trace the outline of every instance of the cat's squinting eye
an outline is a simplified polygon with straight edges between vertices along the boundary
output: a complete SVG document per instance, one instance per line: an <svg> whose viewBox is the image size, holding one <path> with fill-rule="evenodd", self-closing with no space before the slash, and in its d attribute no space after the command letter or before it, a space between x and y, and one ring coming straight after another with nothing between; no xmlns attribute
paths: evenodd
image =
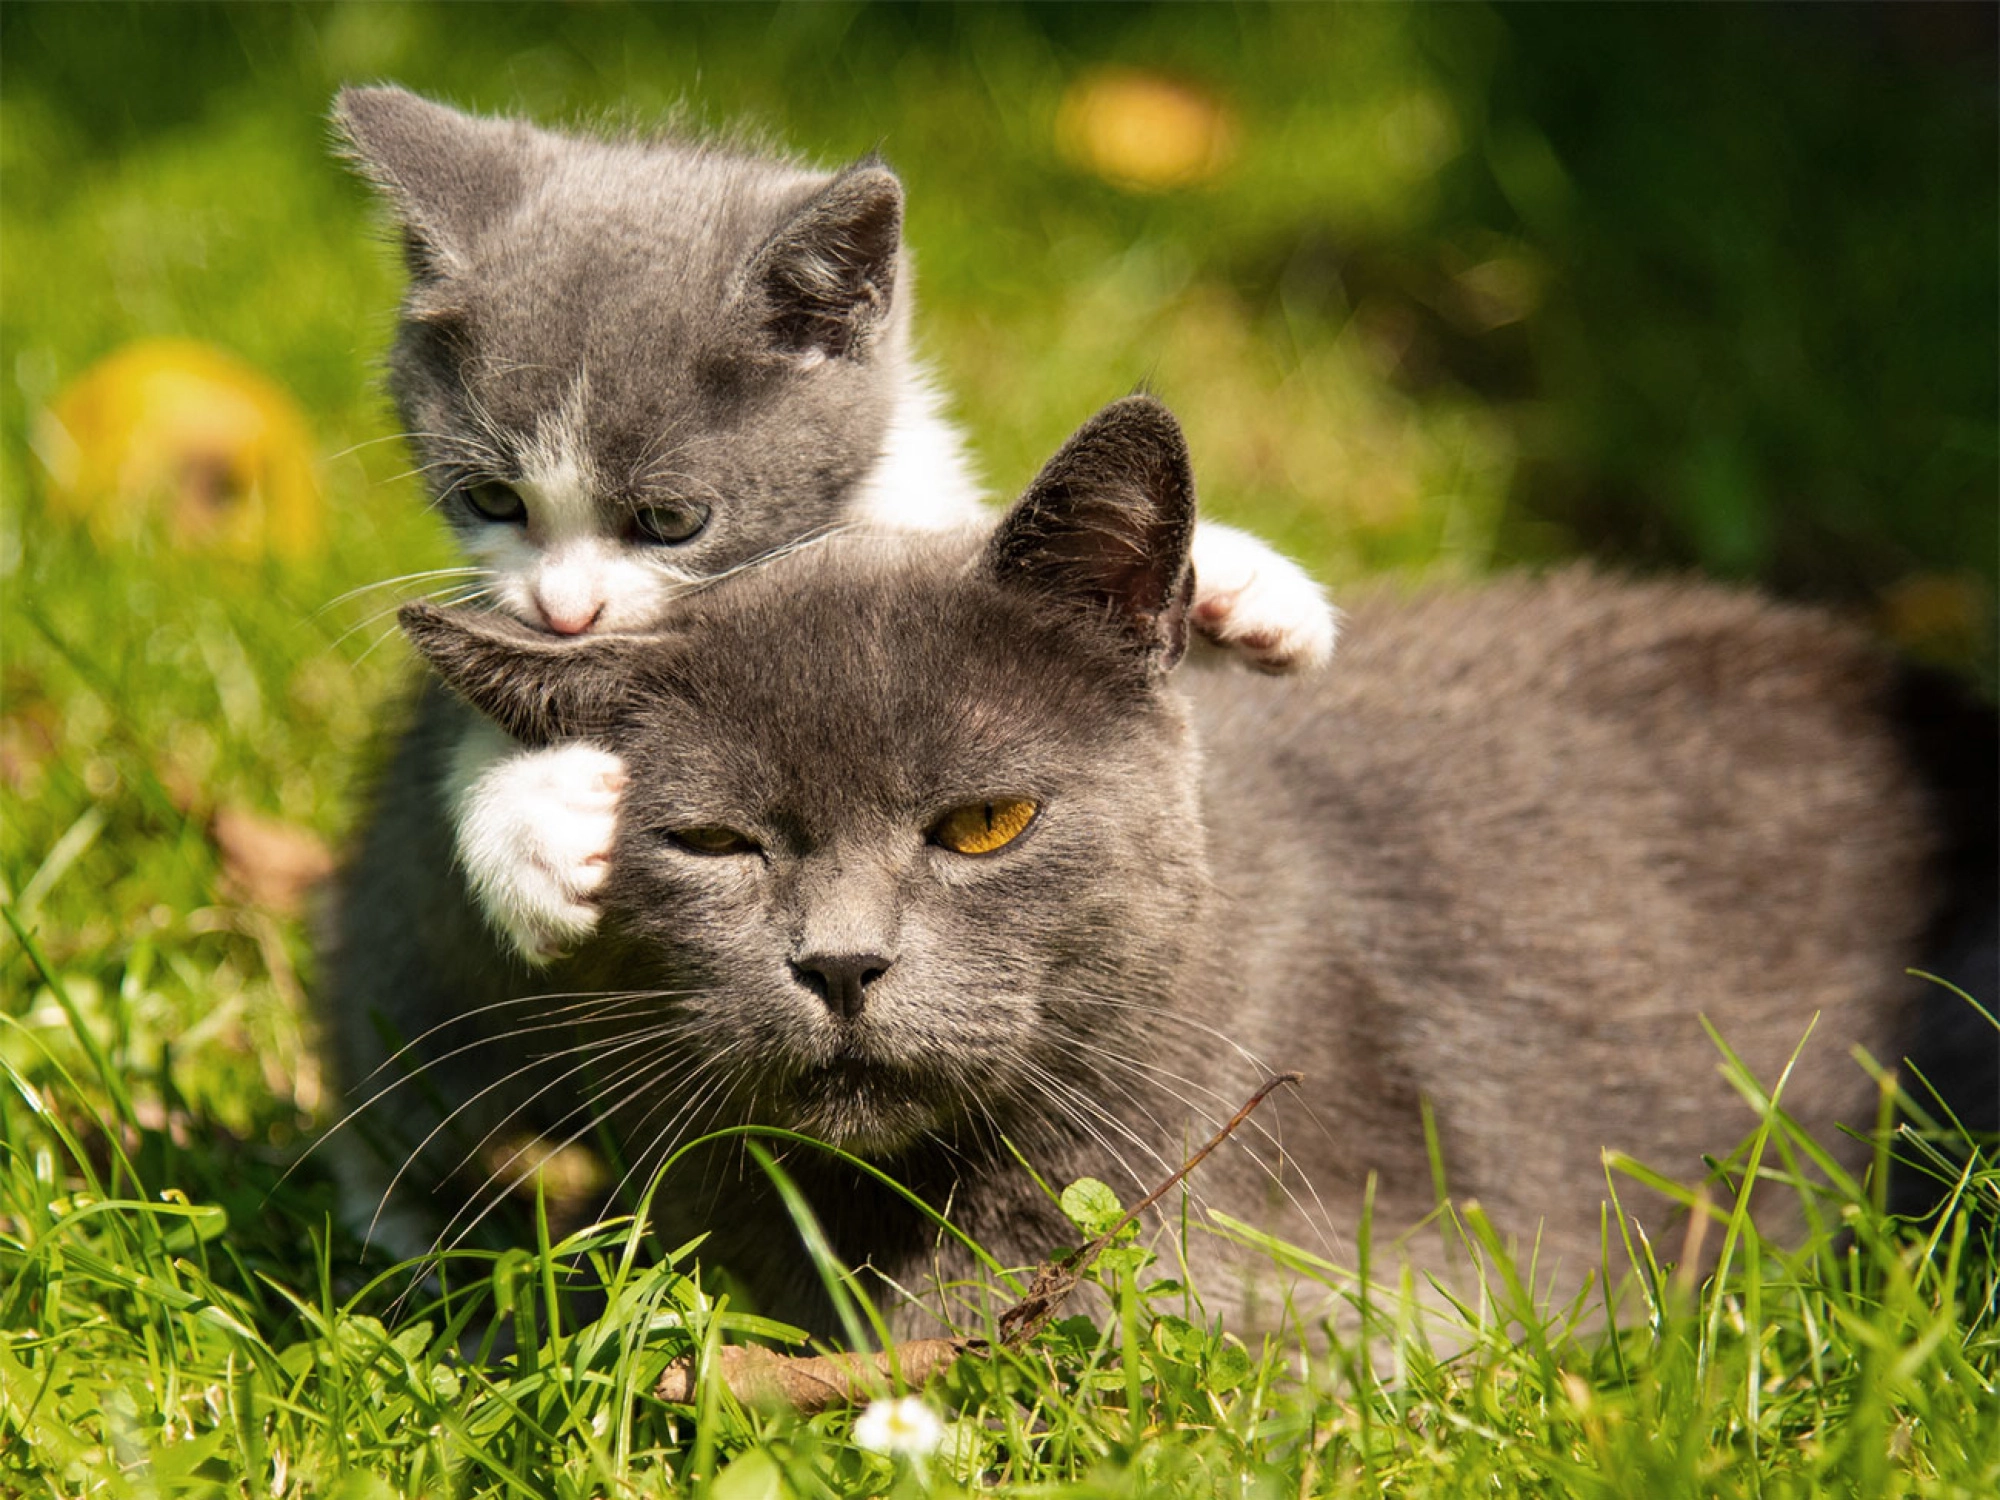
<svg viewBox="0 0 2000 1500"><path fill-rule="evenodd" d="M1034 821L1038 811L1037 804L1030 800L1004 798L968 804L951 810L928 831L930 841L953 852L966 855L980 855L995 852L1017 840Z"/></svg>
<svg viewBox="0 0 2000 1500"><path fill-rule="evenodd" d="M709 506L693 501L679 501L671 503L647 507L635 512L633 527L640 540L666 545L679 545L691 540L704 529L710 516Z"/></svg>
<svg viewBox="0 0 2000 1500"><path fill-rule="evenodd" d="M522 497L511 485L498 481L485 481L466 485L462 490L467 502L478 515L490 521L504 523L520 522L526 520L526 505Z"/></svg>
<svg viewBox="0 0 2000 1500"><path fill-rule="evenodd" d="M686 852L712 856L751 854L759 852L759 846L745 835L735 830L718 826L697 826L670 830L667 835L669 841Z"/></svg>

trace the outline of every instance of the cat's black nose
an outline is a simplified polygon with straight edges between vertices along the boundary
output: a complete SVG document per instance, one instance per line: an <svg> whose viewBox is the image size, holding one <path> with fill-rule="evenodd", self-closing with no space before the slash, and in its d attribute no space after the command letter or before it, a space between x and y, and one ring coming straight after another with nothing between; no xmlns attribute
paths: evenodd
<svg viewBox="0 0 2000 1500"><path fill-rule="evenodd" d="M817 994L838 1017L852 1020L863 1010L866 989L884 974L893 962L892 958L871 954L811 954L793 961L792 967L799 980Z"/></svg>

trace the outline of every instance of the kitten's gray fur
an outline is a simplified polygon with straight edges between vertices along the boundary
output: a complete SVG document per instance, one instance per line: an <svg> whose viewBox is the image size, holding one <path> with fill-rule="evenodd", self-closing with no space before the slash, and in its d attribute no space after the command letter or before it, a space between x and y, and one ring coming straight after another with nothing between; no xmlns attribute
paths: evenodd
<svg viewBox="0 0 2000 1500"><path fill-rule="evenodd" d="M350 1080L384 1060L383 1033L422 1040L423 1075L361 1113L398 1155L453 1109L456 1142L422 1152L396 1199L453 1211L481 1191L478 1172L444 1183L470 1143L503 1126L569 1137L605 1111L642 1175L671 1143L742 1120L803 1129L878 1161L1006 1260L1026 1264L1073 1236L998 1139L1004 1133L1051 1182L1091 1173L1135 1195L1267 1073L1297 1067L1309 1082L1274 1111L1287 1159L1248 1145L1219 1155L1192 1185L1198 1201L1338 1254L1375 1172L1377 1238L1404 1231L1434 1207L1419 1101L1433 1105L1453 1191L1561 1259L1572 1282L1595 1264L1605 1146L1689 1179L1754 1125L1696 1019L1707 1015L1760 1079L1772 1081L1820 1014L1784 1095L1788 1110L1853 1166L1863 1151L1835 1128L1872 1122L1875 1090L1847 1049L1900 1056L1920 995L1903 966L1923 957L1949 873L1937 808L1902 739L1891 663L1821 615L1706 586L1614 583L1578 573L1360 609L1341 669L1318 682L1168 672L1183 642L1192 489L1178 427L1151 401L1113 405L1071 440L987 543L831 540L687 597L655 638L554 641L496 619L409 607L405 627L450 688L526 741L597 735L631 767L598 938L532 983L503 959L451 875L429 785L435 746L408 740L344 888L351 942L328 961L334 1040ZM833 1319L781 1206L734 1146L698 1157L667 1183L656 1209L672 1244L701 1230L766 1311L830 1333ZM841 1256L911 1288L973 1268L892 1195L810 1150L785 1153ZM999 795L1037 799L1037 823L995 855L955 856L924 839L942 810ZM843 1017L810 977L824 955L872 955L864 1006ZM670 830L721 825L749 834L764 853L706 856L673 845ZM1965 973L1950 975L1992 994L1990 909ZM1197 1232L1188 1247L1214 1296L1222 1242ZM1986 1072L1966 1097L1990 1110L1994 1037L1981 1033ZM571 994L620 994L591 1016Z"/></svg>
<svg viewBox="0 0 2000 1500"><path fill-rule="evenodd" d="M832 522L881 452L904 379L909 298L900 296L902 193L893 173L869 161L832 175L708 142L564 137L517 120L470 117L392 87L343 90L334 114L360 165L397 208L411 279L389 369L399 415L452 522L462 529L486 530L453 481L469 475L512 480L535 469L538 444L561 442L612 536L646 503L694 496L716 505L706 529L672 555L681 572L709 576Z"/></svg>

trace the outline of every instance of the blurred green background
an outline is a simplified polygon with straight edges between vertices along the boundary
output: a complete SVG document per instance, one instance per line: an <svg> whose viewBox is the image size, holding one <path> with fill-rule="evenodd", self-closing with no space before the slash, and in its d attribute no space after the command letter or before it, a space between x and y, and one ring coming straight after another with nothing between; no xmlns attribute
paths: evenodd
<svg viewBox="0 0 2000 1500"><path fill-rule="evenodd" d="M11 2L0 10L0 585L5 591L0 883L88 1014L143 1067L198 1045L313 1112L310 1057L297 1038L294 904L229 855L217 818L241 808L336 838L351 816L359 754L406 669L385 636L387 593L328 607L345 590L448 561L377 391L400 276L373 203L329 153L325 107L340 82L394 79L466 106L565 122L749 123L828 165L879 147L908 182L924 344L998 491L1012 491L1094 406L1145 381L1182 414L1210 510L1268 533L1339 585L1369 574L1470 574L1587 551L1637 568L1696 568L1839 604L1993 687L1999 326L1995 8L1212 6L66 5ZM326 512L317 545L292 561L178 551L167 522L126 526L107 544L51 506L49 408L92 363L136 338L186 336L235 352L297 399ZM11 939L0 937L12 1012L61 1030Z"/></svg>
<svg viewBox="0 0 2000 1500"><path fill-rule="evenodd" d="M16 4L4 13L6 483L17 503L37 486L23 443L30 412L95 357L140 334L187 333L241 352L297 393L325 457L386 430L372 375L397 289L392 258L370 239L371 204L326 153L325 104L342 80L393 78L466 105L554 120L655 119L679 102L697 122L751 122L826 163L880 147L909 182L927 344L1000 489L1011 489L1094 404L1146 379L1185 416L1213 507L1267 528L1338 578L1381 566L1466 567L1579 551L1765 579L1781 588L1888 610L1903 633L1989 669L1996 540L1996 197L1994 16L1990 7L1617 8L1316 6L87 6ZM1175 84L1220 139L1196 182L1162 192L1109 183L1075 136L1075 104L1110 67ZM335 548L408 501L388 452L328 462Z"/></svg>

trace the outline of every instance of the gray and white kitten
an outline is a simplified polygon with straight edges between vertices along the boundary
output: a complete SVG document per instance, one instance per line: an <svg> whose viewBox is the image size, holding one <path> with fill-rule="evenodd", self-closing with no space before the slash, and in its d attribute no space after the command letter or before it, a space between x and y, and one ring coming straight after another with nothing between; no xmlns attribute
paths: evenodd
<svg viewBox="0 0 2000 1500"><path fill-rule="evenodd" d="M1595 1265L1606 1146L1692 1179L1756 1121L1722 1077L1703 1016L1767 1083L1818 1022L1784 1089L1785 1108L1852 1168L1868 1149L1836 1130L1872 1122L1876 1092L1848 1049L1892 1059L1922 1045L1914 961L1993 993L1992 829L1961 820L1956 843L1910 738L1892 664L1821 615L1706 586L1618 584L1578 573L1357 610L1340 672L1296 682L1172 670L1187 643L1193 492L1181 434L1162 406L1138 397L1109 406L1066 445L986 540L830 538L676 600L652 635L558 640L493 616L407 605L404 627L449 689L529 746L583 735L617 753L628 773L596 935L544 976L524 976L473 909L427 786L451 748L411 738L345 883L350 947L330 955L331 1014L342 1073L383 1092L357 1116L385 1148L374 1183L405 1232L449 1241L526 1168L495 1142L614 1135L635 1184L703 1131L753 1124L804 1132L878 1164L1008 1263L1030 1263L1072 1235L1013 1152L1051 1183L1093 1174L1133 1191L1162 1175L1271 1069L1302 1069L1305 1089L1276 1101L1273 1143L1220 1153L1192 1185L1198 1203L1311 1245L1352 1233L1372 1174L1378 1247L1433 1211L1423 1105L1433 1108L1450 1183L1574 1282ZM703 1258L729 1266L764 1311L830 1333L834 1320L783 1206L735 1141L695 1153L665 1180L654 1208L669 1244L706 1232ZM821 1153L792 1147L783 1156L842 1258L905 1290L936 1289L979 1268L893 1192ZM1990 1126L1999 1040L1977 1028L1929 1047L1963 1073L1960 1108ZM1226 1242L1197 1232L1186 1246L1213 1299ZM1967 749L1991 773L1992 719L1970 716Z"/></svg>
<svg viewBox="0 0 2000 1500"><path fill-rule="evenodd" d="M710 142L580 137L458 112L393 87L343 90L333 116L360 167L387 197L401 223L410 281L391 364L391 390L433 495L456 531L487 605L557 635L642 628L678 589L833 527L934 531L978 523L984 514L959 441L909 346L909 267L901 243L903 196L897 177L873 160L830 174ZM524 959L544 963L592 931L624 770L605 748L581 740L527 752L471 719L441 773L457 813L453 850L489 920ZM1207 524L1197 537L1199 629L1246 658L1273 671L1316 665L1333 649L1335 616L1317 585L1295 565L1242 532Z"/></svg>

